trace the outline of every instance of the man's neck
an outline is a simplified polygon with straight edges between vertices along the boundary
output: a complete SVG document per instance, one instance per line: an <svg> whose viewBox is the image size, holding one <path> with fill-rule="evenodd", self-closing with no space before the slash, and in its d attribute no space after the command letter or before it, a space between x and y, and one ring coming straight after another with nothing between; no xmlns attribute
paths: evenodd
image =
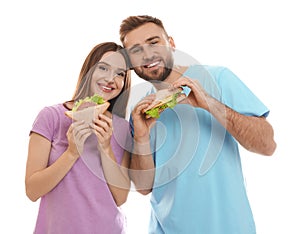
<svg viewBox="0 0 300 234"><path fill-rule="evenodd" d="M170 74L165 80L165 82L169 83L170 84L177 80L177 79L181 77L188 68L187 66L181 66L177 65L175 66L174 66Z"/></svg>
<svg viewBox="0 0 300 234"><path fill-rule="evenodd" d="M151 81L151 82L157 90L166 89L170 87L170 83L171 84L181 77L182 77L184 73L188 68L188 66L174 66L171 72L167 78L163 81Z"/></svg>

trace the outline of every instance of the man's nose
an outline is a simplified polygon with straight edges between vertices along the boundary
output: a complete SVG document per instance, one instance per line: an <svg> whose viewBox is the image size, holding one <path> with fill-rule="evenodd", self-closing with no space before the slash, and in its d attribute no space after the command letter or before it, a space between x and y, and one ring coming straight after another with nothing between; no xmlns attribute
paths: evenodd
<svg viewBox="0 0 300 234"><path fill-rule="evenodd" d="M153 56L153 50L149 45L145 45L143 49L143 58L144 60L151 59Z"/></svg>

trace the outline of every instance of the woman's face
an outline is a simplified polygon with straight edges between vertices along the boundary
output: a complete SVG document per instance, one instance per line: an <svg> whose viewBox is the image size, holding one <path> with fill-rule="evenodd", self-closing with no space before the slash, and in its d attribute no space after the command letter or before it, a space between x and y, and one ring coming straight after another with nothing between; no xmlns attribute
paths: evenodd
<svg viewBox="0 0 300 234"><path fill-rule="evenodd" d="M124 86L124 82L126 74L126 63L124 57L120 53L111 51L105 53L98 63L95 65L95 69L92 75L90 91L91 91L91 95L97 94L101 96L106 100L110 100L118 96Z"/></svg>

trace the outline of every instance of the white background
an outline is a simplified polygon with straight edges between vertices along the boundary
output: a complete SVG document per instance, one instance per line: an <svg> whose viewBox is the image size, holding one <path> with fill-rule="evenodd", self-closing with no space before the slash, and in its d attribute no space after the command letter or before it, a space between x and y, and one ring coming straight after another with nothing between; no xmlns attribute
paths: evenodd
<svg viewBox="0 0 300 234"><path fill-rule="evenodd" d="M296 0L268 1L261 0L245 1L238 0L216 1L194 1L190 0L178 1L102 1L98 0L72 1L54 0L50 1L30 0L0 1L1 42L0 46L1 84L0 88L1 102L1 155L0 172L1 188L0 197L0 233L32 233L37 215L38 203L31 202L25 195L24 178L29 130L36 115L42 107L69 100L73 93L81 66L85 58L95 44L105 41L119 41L118 31L121 20L130 15L149 14L160 18L164 23L168 33L174 38L177 48L191 55L203 64L227 66L245 82L253 91L271 110L269 120L273 126L278 147L273 157L265 157L241 150L248 193L256 222L258 234L293 234L300 233L300 193L298 189L300 176L299 163L299 93L298 95L300 42L299 29L300 15ZM129 234L146 234L149 214L149 197L144 197L132 191L124 208L128 218Z"/></svg>

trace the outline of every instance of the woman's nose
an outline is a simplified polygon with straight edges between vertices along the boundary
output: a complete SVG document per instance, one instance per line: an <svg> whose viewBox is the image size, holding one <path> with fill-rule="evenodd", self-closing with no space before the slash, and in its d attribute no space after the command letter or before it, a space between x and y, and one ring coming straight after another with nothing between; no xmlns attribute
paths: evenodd
<svg viewBox="0 0 300 234"><path fill-rule="evenodd" d="M116 77L116 75L115 71L111 69L108 73L107 76L105 76L104 80L107 82L113 82L115 77Z"/></svg>

